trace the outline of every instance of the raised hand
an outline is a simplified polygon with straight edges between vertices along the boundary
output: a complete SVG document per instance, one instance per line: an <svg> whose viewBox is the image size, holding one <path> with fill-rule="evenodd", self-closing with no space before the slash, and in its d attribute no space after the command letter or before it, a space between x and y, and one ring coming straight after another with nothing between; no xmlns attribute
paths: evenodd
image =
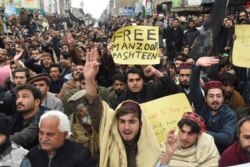
<svg viewBox="0 0 250 167"><path fill-rule="evenodd" d="M111 41L109 44L108 42L107 51L108 49L108 54L111 55L112 50L113 46L113 43Z"/></svg>
<svg viewBox="0 0 250 167"><path fill-rule="evenodd" d="M175 129L173 129L169 131L168 134L166 142L165 141L166 147L166 152L170 154L173 154L177 148L178 146L178 137L179 136L175 135Z"/></svg>
<svg viewBox="0 0 250 167"><path fill-rule="evenodd" d="M151 65L147 66L144 70L144 75L148 77L155 75L155 73L156 69L152 66Z"/></svg>
<svg viewBox="0 0 250 167"><path fill-rule="evenodd" d="M19 53L15 55L13 59L15 60L13 61L18 61L20 59L24 52L24 49L20 49Z"/></svg>
<svg viewBox="0 0 250 167"><path fill-rule="evenodd" d="M155 77L159 78L163 76L163 73L153 67L153 66L150 65L148 66L144 69L144 74L146 77L157 76Z"/></svg>
<svg viewBox="0 0 250 167"><path fill-rule="evenodd" d="M91 49L91 51L87 53L85 66L84 67L84 71L85 83L86 93L88 98L88 102L91 104L92 103L94 99L89 97L94 97L98 94L97 87L95 80L96 74L98 73L99 69L99 64L98 59L99 61L99 55L97 49L98 48L93 48L95 49Z"/></svg>
<svg viewBox="0 0 250 167"><path fill-rule="evenodd" d="M160 165L164 165L169 164L170 160L171 160L173 155L175 151L178 146L178 138L175 134L175 129L173 129L169 131L168 134L167 139L165 143L166 147L166 151L164 155L162 156L161 161L160 163L162 164Z"/></svg>
<svg viewBox="0 0 250 167"><path fill-rule="evenodd" d="M85 80L95 80L95 77L99 70L99 64L98 59L99 61L99 55L97 49L98 48L93 48L95 49L91 49L91 51L87 53L86 57L86 61L84 69L84 74Z"/></svg>
<svg viewBox="0 0 250 167"><path fill-rule="evenodd" d="M43 60L43 56L47 53L42 53L37 56L33 58L37 61L40 60Z"/></svg>
<svg viewBox="0 0 250 167"><path fill-rule="evenodd" d="M74 42L74 38L73 38L71 33L70 32L66 32L66 35L68 43L73 43Z"/></svg>
<svg viewBox="0 0 250 167"><path fill-rule="evenodd" d="M197 66L208 67L213 66L211 65L218 64L219 63L219 59L215 57L201 57L197 60L196 64Z"/></svg>

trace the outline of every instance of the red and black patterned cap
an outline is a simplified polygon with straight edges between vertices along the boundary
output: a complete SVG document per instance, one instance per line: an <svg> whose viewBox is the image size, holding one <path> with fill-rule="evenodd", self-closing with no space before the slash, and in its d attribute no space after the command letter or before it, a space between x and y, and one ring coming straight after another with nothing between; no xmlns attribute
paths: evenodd
<svg viewBox="0 0 250 167"><path fill-rule="evenodd" d="M222 89L222 85L223 86L221 82L219 81L210 81L206 83L204 87L205 90L207 91L207 90L215 88Z"/></svg>
<svg viewBox="0 0 250 167"><path fill-rule="evenodd" d="M191 69L192 68L192 64L187 62L184 62L180 64L179 69Z"/></svg>
<svg viewBox="0 0 250 167"><path fill-rule="evenodd" d="M206 130L206 127L204 119L199 115L193 112L185 112L182 117L182 119L188 119L192 121L193 121L198 124L198 127L199 125L203 132Z"/></svg>

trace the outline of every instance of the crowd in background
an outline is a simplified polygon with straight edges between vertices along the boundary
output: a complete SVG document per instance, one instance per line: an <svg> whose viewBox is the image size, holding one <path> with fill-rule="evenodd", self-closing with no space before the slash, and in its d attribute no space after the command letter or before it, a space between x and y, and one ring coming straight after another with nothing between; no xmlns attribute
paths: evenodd
<svg viewBox="0 0 250 167"><path fill-rule="evenodd" d="M250 91L250 74L248 68L237 67L232 64L232 52L234 44L236 24L250 24L250 14L245 9L225 16L215 44L217 53L218 63L212 63L208 66L204 62L213 60L203 59L191 54L192 49L204 28L203 26L210 14L200 14L196 16L169 16L159 15L158 17L138 18L133 19L126 17L119 16L100 21L96 24L86 25L79 25L70 21L69 19L46 15L42 16L37 12L33 12L23 8L18 15L4 16L0 17L0 112L12 120L8 124L0 123L1 126L10 126L9 130L4 131L7 137L6 146L16 143L14 149L22 149L24 155L39 143L38 138L43 131L37 130L43 126L38 125L40 118L51 109L60 111L68 116L72 133L71 140L89 149L91 156L99 161L100 155L100 145L95 133L96 126L86 113L86 109L83 96L86 84L85 63L89 63L87 54L93 54L93 49L97 47L99 70L95 77L98 91L102 100L106 102L111 109L115 109L123 101L130 99L140 104L165 96L181 92L185 93L194 111L204 119L208 134L214 137L215 144L220 154L237 141L236 127L238 119L245 118L249 115ZM115 64L111 56L112 46L111 38L115 31L122 27L131 25L147 26L159 26L160 64L152 66ZM212 94L217 97L210 97L208 89L219 88L224 93ZM248 153L243 163L250 162L249 155L250 143L244 148ZM7 147L0 147L1 158ZM28 154L29 159L40 158L32 154ZM73 147L73 143L68 143L66 150L70 152L68 147ZM95 164L93 158L88 158L90 164ZM43 120L52 119L47 114ZM225 158L219 166L225 166ZM83 151L81 155L91 157ZM147 72L154 74L146 76ZM0 164L4 162L0 159Z"/></svg>

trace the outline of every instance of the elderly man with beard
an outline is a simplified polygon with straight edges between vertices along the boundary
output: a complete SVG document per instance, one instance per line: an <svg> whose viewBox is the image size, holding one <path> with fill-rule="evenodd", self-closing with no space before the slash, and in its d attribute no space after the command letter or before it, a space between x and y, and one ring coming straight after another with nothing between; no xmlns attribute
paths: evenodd
<svg viewBox="0 0 250 167"><path fill-rule="evenodd" d="M237 125L237 132L238 140L224 151L221 156L221 158L219 162L219 167L223 167L236 165L240 164L249 163L250 161L250 116L246 116L248 117L245 117L240 120L239 121Z"/></svg>
<svg viewBox="0 0 250 167"><path fill-rule="evenodd" d="M195 65L192 69L190 80L190 93L193 103L196 112L204 118L207 129L207 133L213 136L217 147L221 154L226 148L232 144L234 138L235 130L237 122L237 117L235 112L230 108L224 104L224 93L222 87L222 83L219 81L211 81L205 84L205 98L200 88L200 77L201 67L208 67L219 62L219 59L212 57L202 57L197 60Z"/></svg>
<svg viewBox="0 0 250 167"><path fill-rule="evenodd" d="M83 73L84 69L84 65L82 64L77 64L74 68L73 70L72 77L70 80L64 83L62 88L59 94L58 93L58 98L62 100L63 102L64 97L69 91L73 89L77 89L78 88L80 84L79 79L80 74Z"/></svg>

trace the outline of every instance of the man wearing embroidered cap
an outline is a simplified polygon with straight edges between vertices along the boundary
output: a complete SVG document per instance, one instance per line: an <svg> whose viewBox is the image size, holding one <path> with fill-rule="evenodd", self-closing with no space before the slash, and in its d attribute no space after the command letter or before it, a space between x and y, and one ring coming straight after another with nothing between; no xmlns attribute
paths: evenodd
<svg viewBox="0 0 250 167"><path fill-rule="evenodd" d="M192 112L184 112L182 119L177 123L179 130L176 134L174 128L168 132L168 136L164 146L162 146L162 152L164 153L159 164L158 165L162 167L169 167L167 166L176 167L188 166L197 167L218 167L219 156L220 157L212 136L204 132L205 130L205 124L203 118L197 114Z"/></svg>
<svg viewBox="0 0 250 167"><path fill-rule="evenodd" d="M202 57L197 60L196 65L192 67L192 72L190 80L190 94L195 108L195 112L202 116L205 121L207 128L207 133L213 136L217 147L221 154L226 148L232 144L234 137L236 127L237 119L236 113L230 108L224 104L224 93L222 87L222 83L219 81L211 81L205 84L204 90L205 92L205 98L200 88L200 75L201 67L208 67L219 62L219 60L214 57Z"/></svg>

